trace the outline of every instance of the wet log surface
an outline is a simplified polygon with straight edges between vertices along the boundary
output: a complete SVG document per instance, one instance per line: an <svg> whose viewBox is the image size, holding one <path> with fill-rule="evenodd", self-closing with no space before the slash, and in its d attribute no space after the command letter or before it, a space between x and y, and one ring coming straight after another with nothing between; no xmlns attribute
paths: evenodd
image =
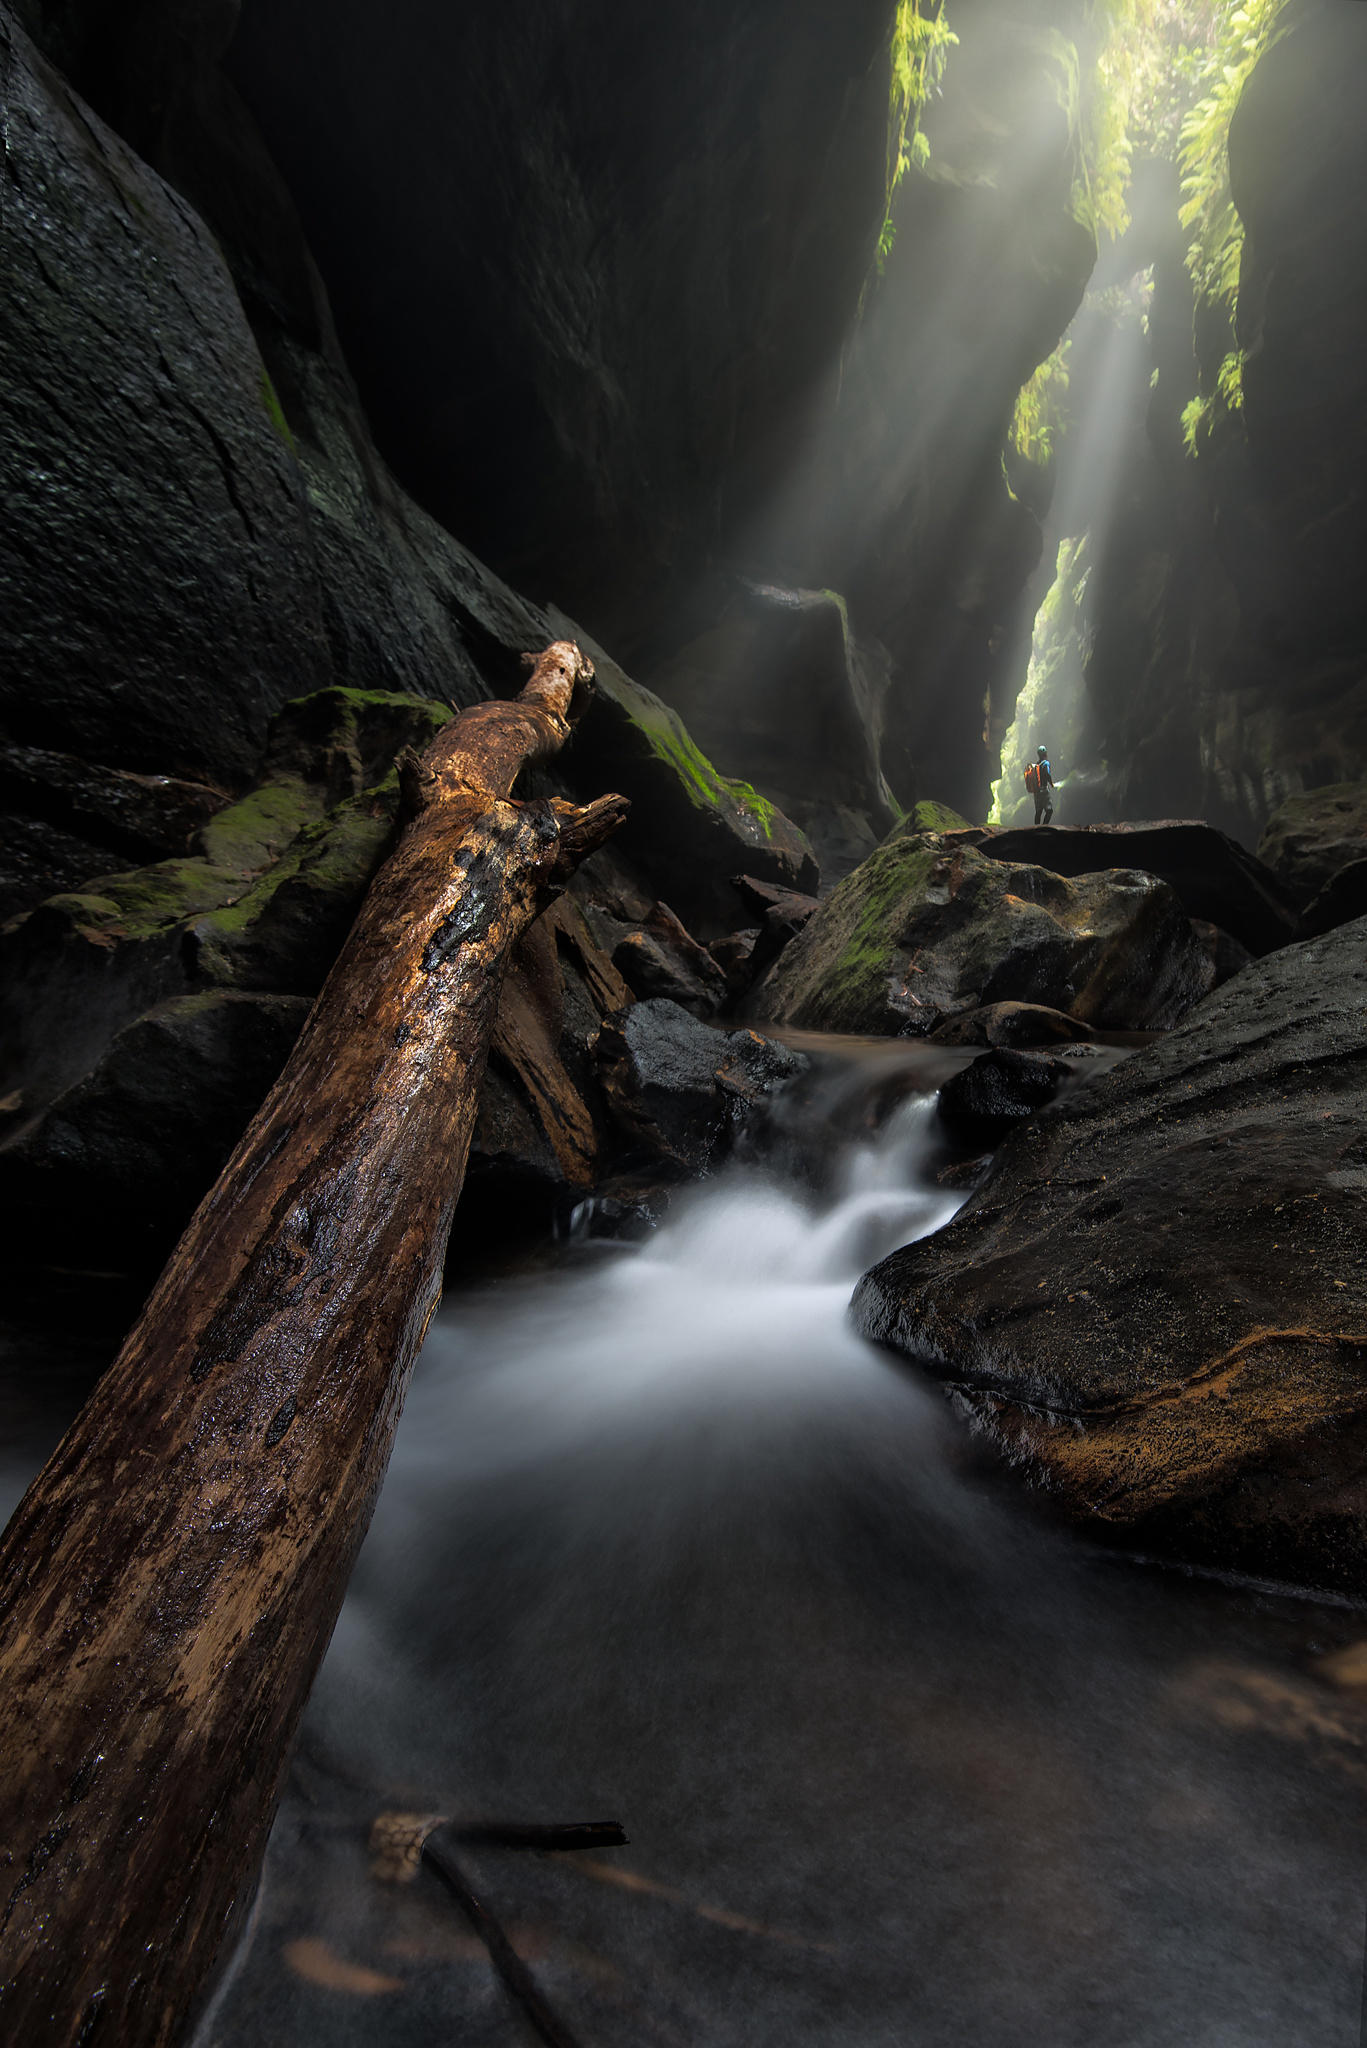
<svg viewBox="0 0 1367 2048"><path fill-rule="evenodd" d="M294 1728L328 1639L384 1472L412 1361L439 1296L442 1256L464 1168L505 961L518 935L626 813L616 796L586 806L507 800L522 763L555 753L585 701L593 670L570 642L543 653L521 697L468 709L403 769L407 820L278 1082L181 1240L123 1349L14 1516L0 1553L0 2033L28 2044L161 2044L181 2039L254 1880Z"/></svg>

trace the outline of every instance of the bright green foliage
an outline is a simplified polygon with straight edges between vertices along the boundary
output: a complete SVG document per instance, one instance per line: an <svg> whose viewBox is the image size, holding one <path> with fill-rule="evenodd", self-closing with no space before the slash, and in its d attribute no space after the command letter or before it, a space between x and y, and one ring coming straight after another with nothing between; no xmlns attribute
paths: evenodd
<svg viewBox="0 0 1367 2048"><path fill-rule="evenodd" d="M1199 94L1181 122L1179 159L1182 175L1182 224L1195 231L1187 261L1199 294L1220 302L1233 311L1237 298L1244 228L1229 193L1228 140L1230 124L1246 82L1258 60L1276 38L1286 0L1243 0L1243 4L1218 8L1214 36L1196 83Z"/></svg>
<svg viewBox="0 0 1367 2048"><path fill-rule="evenodd" d="M1002 774L993 787L993 801L988 822L995 825L1026 824L1033 818L1033 802L1024 789L1024 771L1040 743L1050 746L1055 775L1061 782L1077 752L1084 695L1083 671L1088 652L1087 601L1089 565L1086 534L1064 539L1059 548L1054 580L1036 616L1027 678L1018 695L1015 718L1002 746Z"/></svg>
<svg viewBox="0 0 1367 2048"><path fill-rule="evenodd" d="M1080 161L1074 192L1074 212L1099 237L1117 238L1129 224L1127 193L1135 153L1176 157L1180 124L1196 93L1222 0L1087 0L1087 19L1098 44L1095 68L1079 107Z"/></svg>
<svg viewBox="0 0 1367 2048"><path fill-rule="evenodd" d="M1128 224L1127 186L1136 153L1166 156L1181 169L1182 223L1193 233L1187 260L1200 301L1224 311L1231 341L1211 386L1185 408L1182 423L1186 448L1194 455L1220 421L1241 410L1243 355L1233 344L1244 231L1228 187L1228 138L1231 119L1252 69L1281 32L1286 0L1087 0L1087 17L1098 52L1090 77L1081 76L1076 48L1055 31L1051 35L1060 102L1076 140L1078 168L1073 197L1074 213L1099 237L1117 237ZM1061 353L1039 368L1020 394L1010 436L1017 451L1047 463L1066 420L1067 361Z"/></svg>
<svg viewBox="0 0 1367 2048"><path fill-rule="evenodd" d="M1229 127L1252 69L1281 32L1286 0L1227 0L1217 9L1214 34L1196 81L1197 95L1181 122L1178 158L1182 174L1181 224L1194 232L1186 257L1199 300L1225 314L1231 343L1235 337L1244 230L1230 191L1228 157ZM1222 359L1213 384L1187 405L1182 414L1183 440L1189 454L1196 456L1219 422L1242 411L1243 351L1232 345Z"/></svg>
<svg viewBox="0 0 1367 2048"><path fill-rule="evenodd" d="M1018 394L1010 430L1011 443L1020 455L1041 466L1049 464L1066 420L1066 400L1069 384L1068 362L1071 344L1066 336L1049 357L1039 365Z"/></svg>
<svg viewBox="0 0 1367 2048"><path fill-rule="evenodd" d="M1218 370L1214 390L1196 396L1182 409L1181 422L1184 445L1189 455L1196 456L1213 431L1219 419L1241 411L1243 403L1242 378L1244 352L1234 348L1226 354Z"/></svg>
<svg viewBox="0 0 1367 2048"><path fill-rule="evenodd" d="M879 240L878 265L880 271L893 244L892 199L899 184L912 164L922 167L929 161L929 142L918 124L923 107L938 90L950 49L958 42L945 19L946 0L897 0L891 47L891 71L885 216Z"/></svg>

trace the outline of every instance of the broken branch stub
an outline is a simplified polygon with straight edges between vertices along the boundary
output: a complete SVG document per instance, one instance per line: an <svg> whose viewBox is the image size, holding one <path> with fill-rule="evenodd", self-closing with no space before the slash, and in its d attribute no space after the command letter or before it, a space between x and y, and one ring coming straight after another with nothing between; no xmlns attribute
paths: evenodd
<svg viewBox="0 0 1367 2048"><path fill-rule="evenodd" d="M511 802L522 763L556 753L585 701L593 669L571 642L546 648L519 698L464 711L404 770L409 814L281 1076L179 1243L124 1347L13 1517L0 1553L0 2032L33 2048L145 2048L182 2039L257 1870L291 1738L332 1629L384 1473L413 1358L438 1300L443 1252L467 1156L504 965L514 940L626 814L626 800Z"/></svg>

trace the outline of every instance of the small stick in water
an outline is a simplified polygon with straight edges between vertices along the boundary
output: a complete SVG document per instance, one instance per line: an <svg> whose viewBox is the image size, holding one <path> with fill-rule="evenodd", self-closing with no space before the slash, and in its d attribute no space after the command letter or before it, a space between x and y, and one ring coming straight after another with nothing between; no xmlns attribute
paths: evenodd
<svg viewBox="0 0 1367 2048"><path fill-rule="evenodd" d="M627 1846L629 1838L619 1822L612 1820L563 1824L445 1823L452 1839L469 1846L486 1845L560 1852Z"/></svg>
<svg viewBox="0 0 1367 2048"><path fill-rule="evenodd" d="M440 1839L441 1830L435 1830L423 1841L422 1856L457 1900L487 1950L493 1964L508 1991L516 1999L539 2038L550 2048L580 2048L577 2040L548 2006L530 1970L518 1955L488 1906L472 1889L449 1844Z"/></svg>
<svg viewBox="0 0 1367 2048"><path fill-rule="evenodd" d="M629 1838L620 1822L613 1820L559 1824L510 1823L487 1821L459 1822L445 1815L386 1812L379 1815L372 1826L369 1843L372 1875L380 1882L411 1883L418 1873L425 1843L438 1828L445 1828L453 1840L467 1846L494 1846L562 1853L628 1845Z"/></svg>

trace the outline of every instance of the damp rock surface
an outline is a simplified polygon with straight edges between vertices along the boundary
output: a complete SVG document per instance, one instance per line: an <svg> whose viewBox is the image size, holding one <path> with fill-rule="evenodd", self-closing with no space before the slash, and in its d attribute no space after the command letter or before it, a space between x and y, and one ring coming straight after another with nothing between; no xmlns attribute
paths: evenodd
<svg viewBox="0 0 1367 2048"><path fill-rule="evenodd" d="M938 1105L940 1118L962 1142L988 1145L999 1141L1055 1098L1061 1086L1073 1078L1076 1069L1063 1060L1008 1048L994 1048L978 1058L941 1088Z"/></svg>
<svg viewBox="0 0 1367 2048"><path fill-rule="evenodd" d="M1348 866L1367 858L1367 782L1332 784L1288 797L1270 817L1258 847L1259 858L1274 870L1297 901L1305 905Z"/></svg>
<svg viewBox="0 0 1367 2048"><path fill-rule="evenodd" d="M1367 1586L1367 1145L1367 919L1249 966L1161 1042L1080 1084L1002 1148L990 1173L948 1230L886 1258L860 1282L854 1312L865 1335L899 1350L952 1390L958 1406L1053 1503L1091 1535L1183 1559L1362 1595Z"/></svg>
<svg viewBox="0 0 1367 2048"><path fill-rule="evenodd" d="M1276 873L1227 834L1202 821L1173 821L1073 827L1050 825L983 835L983 850L996 859L1031 862L1072 878L1118 866L1140 869L1170 884L1190 916L1218 926L1254 955L1262 955L1295 937L1295 903Z"/></svg>
<svg viewBox="0 0 1367 2048"><path fill-rule="evenodd" d="M659 998L637 1003L627 1013L605 1020L595 1049L610 1110L628 1143L640 1157L661 1162L680 1171L701 1171L724 1155L737 1128L771 1091L807 1071L806 1056L748 1029L725 1032L698 1020L674 1001Z"/></svg>
<svg viewBox="0 0 1367 2048"><path fill-rule="evenodd" d="M820 907L746 1005L755 1018L814 1029L923 1037L961 1013L1005 1002L1037 1004L1064 1012L1097 1029L1166 1029L1211 988L1214 972L1173 890L1150 874L1127 868L1067 880L1035 864L999 862L971 842L976 835L940 834L897 829Z"/></svg>

